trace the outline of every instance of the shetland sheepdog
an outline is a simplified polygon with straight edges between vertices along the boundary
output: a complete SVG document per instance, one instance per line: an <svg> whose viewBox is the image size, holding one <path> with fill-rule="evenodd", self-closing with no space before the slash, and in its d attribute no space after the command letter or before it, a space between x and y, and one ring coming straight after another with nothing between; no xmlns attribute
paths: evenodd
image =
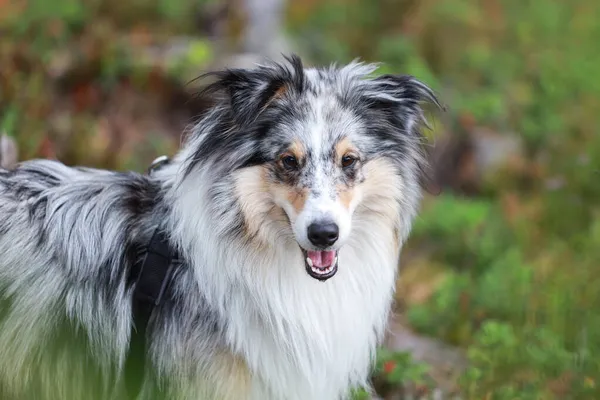
<svg viewBox="0 0 600 400"><path fill-rule="evenodd" d="M419 207L426 158L423 146L424 102L440 105L432 89L411 76L374 74L378 65L356 62L319 68L307 68L293 55L282 62L271 62L248 69L228 69L207 74L211 80L203 91L217 100L190 129L180 151L152 174L69 167L52 160L28 160L9 170L0 168L0 398L6 399L78 400L82 399L323 400L348 398L353 388L367 385L376 347L384 332L393 297L400 253ZM133 301L137 281L129 276L143 249L159 229L180 261L146 324L142 383L138 393L126 393L124 368L137 324Z"/></svg>

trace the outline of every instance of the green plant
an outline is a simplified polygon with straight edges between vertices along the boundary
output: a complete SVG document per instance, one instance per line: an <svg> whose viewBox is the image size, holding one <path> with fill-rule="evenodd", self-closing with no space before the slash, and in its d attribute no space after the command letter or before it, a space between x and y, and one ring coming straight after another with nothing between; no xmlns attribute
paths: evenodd
<svg viewBox="0 0 600 400"><path fill-rule="evenodd" d="M415 361L409 352L404 352L392 351L385 348L378 348L376 360L372 373L372 378L374 385L380 391L384 391L388 388L402 388L408 385L413 385L428 389L432 389L432 381L428 376L429 368L426 364ZM357 388L352 393L352 399L356 400L371 399L371 392L364 388Z"/></svg>
<svg viewBox="0 0 600 400"><path fill-rule="evenodd" d="M492 398L502 400L518 397L522 399L557 398L581 398L592 395L592 384L577 372L575 353L567 349L559 336L544 328L514 328L509 324L492 321L487 321L475 336L474 341L468 352L470 364L469 368L463 377L461 383L469 398L481 398L492 392Z"/></svg>
<svg viewBox="0 0 600 400"><path fill-rule="evenodd" d="M429 369L426 364L415 362L409 352L401 352L391 351L381 347L378 352L376 364L374 371L374 375L381 378L384 383L394 385L404 385L410 383L420 384L423 385L428 384L427 373Z"/></svg>

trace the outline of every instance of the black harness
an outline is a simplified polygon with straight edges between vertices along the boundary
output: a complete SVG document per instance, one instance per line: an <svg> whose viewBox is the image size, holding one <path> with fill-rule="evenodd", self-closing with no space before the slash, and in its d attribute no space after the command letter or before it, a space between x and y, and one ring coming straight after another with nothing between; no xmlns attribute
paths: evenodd
<svg viewBox="0 0 600 400"><path fill-rule="evenodd" d="M129 352L125 361L125 366L124 370L128 396L135 399L140 392L144 376L147 352L146 339L146 328L152 316L153 311L161 302L175 270L181 263L177 253L171 246L163 229L160 225L155 231L148 244L139 250L138 261L133 264L130 273L130 281L133 286L132 309L134 326L130 340ZM164 156L155 160L149 169L149 174L169 162L168 158Z"/></svg>

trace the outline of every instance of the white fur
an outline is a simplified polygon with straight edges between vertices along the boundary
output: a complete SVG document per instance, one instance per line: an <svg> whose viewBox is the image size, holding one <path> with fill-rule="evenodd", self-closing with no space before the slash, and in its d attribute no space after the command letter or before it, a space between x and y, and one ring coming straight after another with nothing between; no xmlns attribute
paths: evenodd
<svg viewBox="0 0 600 400"><path fill-rule="evenodd" d="M297 243L291 238L271 237L273 246L255 249L235 242L221 243L214 233L220 223L202 210L209 209L203 191L207 171L185 181L171 195L176 205L172 228L181 246L189 252L187 256L203 266L195 268L197 279L210 304L221 312L221 317L228 321L227 339L231 347L241 354L254 374L252 399L337 399L346 396L348 388L365 385L376 344L384 331L392 297L399 256L394 234L395 222L373 212L364 212L355 222L353 234L339 252L340 268L335 277L326 282L317 281L306 274L303 257Z"/></svg>

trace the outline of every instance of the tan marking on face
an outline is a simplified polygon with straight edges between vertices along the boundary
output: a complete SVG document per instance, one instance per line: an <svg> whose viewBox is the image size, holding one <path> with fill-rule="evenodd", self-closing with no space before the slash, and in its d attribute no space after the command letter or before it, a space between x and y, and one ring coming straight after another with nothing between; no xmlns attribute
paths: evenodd
<svg viewBox="0 0 600 400"><path fill-rule="evenodd" d="M356 150L350 139L346 138L344 138L336 144L335 149L336 154L336 158L337 160L341 160L343 156L349 153L353 154L357 151Z"/></svg>
<svg viewBox="0 0 600 400"><path fill-rule="evenodd" d="M308 189L290 189L287 193L288 200L292 205L296 213L299 214L301 213L305 205L309 193Z"/></svg>
<svg viewBox="0 0 600 400"><path fill-rule="evenodd" d="M295 156L297 160L301 160L305 157L306 153L306 152L302 143L296 140L296 141L292 142L288 150L288 152Z"/></svg>
<svg viewBox="0 0 600 400"><path fill-rule="evenodd" d="M345 185L338 185L336 189L337 189L338 197L343 206L348 210L349 210L351 206L355 196L356 192L355 188L351 188Z"/></svg>
<svg viewBox="0 0 600 400"><path fill-rule="evenodd" d="M361 201L369 205L369 209L386 218L397 220L399 210L398 201L402 201L402 180L391 163L384 159L375 159L366 163L364 167L365 179L361 184L357 186L361 189L362 197Z"/></svg>
<svg viewBox="0 0 600 400"><path fill-rule="evenodd" d="M235 189L244 219L248 234L253 235L259 232L261 224L261 216L267 214L272 205L269 196L269 186L267 178L267 169L262 166L253 166L255 167L245 168L236 173L235 180Z"/></svg>
<svg viewBox="0 0 600 400"><path fill-rule="evenodd" d="M287 191L280 191L285 187L282 185L275 185L268 178L268 169L263 166L256 166L243 169L236 173L235 180L236 193L244 220L244 235L249 238L249 242L260 248L271 245L273 241L273 237L279 229L280 224L287 223L288 221L286 214L282 208L273 206L281 199L286 199ZM277 196L285 196L278 199Z"/></svg>
<svg viewBox="0 0 600 400"><path fill-rule="evenodd" d="M351 188L345 185L338 185L336 188L338 195L339 200L346 209L350 209L357 193L356 188ZM356 151L354 146L349 138L344 138L336 144L335 149L336 155L336 159L339 163L343 157L348 154L354 154Z"/></svg>
<svg viewBox="0 0 600 400"><path fill-rule="evenodd" d="M273 196L277 203L287 202L292 206L296 214L297 215L301 213L304 207L309 194L308 189L300 189L277 183L271 183L269 188Z"/></svg>

